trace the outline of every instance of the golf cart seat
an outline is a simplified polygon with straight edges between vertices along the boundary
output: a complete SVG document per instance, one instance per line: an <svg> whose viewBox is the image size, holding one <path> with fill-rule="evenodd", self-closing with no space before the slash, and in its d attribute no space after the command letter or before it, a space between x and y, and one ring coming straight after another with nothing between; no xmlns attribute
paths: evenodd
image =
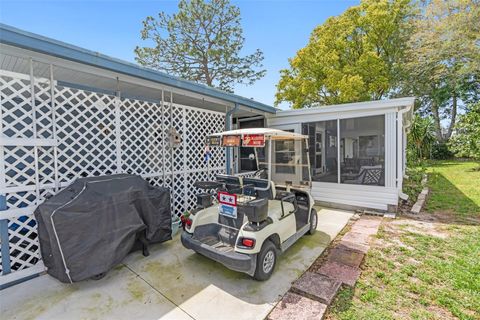
<svg viewBox="0 0 480 320"><path fill-rule="evenodd" d="M257 198L265 198L269 200L271 200L275 199L275 192L276 194L274 182L266 179L254 178L249 178L245 177L244 179L243 177L243 186L252 186L252 184L255 188Z"/></svg>
<svg viewBox="0 0 480 320"><path fill-rule="evenodd" d="M238 212L243 214L247 216L249 222L258 223L265 221L268 217L268 199L262 198L258 198L243 204L238 204Z"/></svg>
<svg viewBox="0 0 480 320"><path fill-rule="evenodd" d="M216 180L225 184L225 188L227 192L232 193L241 193L242 186L243 184L242 177L235 176L222 174L217 174L216 176Z"/></svg>
<svg viewBox="0 0 480 320"><path fill-rule="evenodd" d="M274 218L276 218L276 220L280 220L282 217L287 215L295 209L294 205L293 203L284 201L283 204L283 209L282 206L282 202L278 200L271 200L269 201L268 202L268 213L269 217Z"/></svg>

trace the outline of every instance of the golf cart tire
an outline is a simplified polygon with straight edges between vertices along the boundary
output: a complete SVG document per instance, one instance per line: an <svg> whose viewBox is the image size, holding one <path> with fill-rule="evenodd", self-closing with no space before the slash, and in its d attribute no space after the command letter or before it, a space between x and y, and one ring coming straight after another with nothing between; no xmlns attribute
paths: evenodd
<svg viewBox="0 0 480 320"><path fill-rule="evenodd" d="M277 249L273 242L267 239L262 246L261 251L258 253L255 272L253 276L254 279L260 281L264 281L269 279L273 273L276 265L277 259ZM268 272L265 272L263 268L263 263L265 258L269 252L273 252L273 265Z"/></svg>
<svg viewBox="0 0 480 320"><path fill-rule="evenodd" d="M313 207L310 213L310 220L309 218L310 224L310 228L307 233L310 235L313 235L316 231L317 226L318 222L318 218L316 210ZM312 224L312 221L314 221L314 224Z"/></svg>

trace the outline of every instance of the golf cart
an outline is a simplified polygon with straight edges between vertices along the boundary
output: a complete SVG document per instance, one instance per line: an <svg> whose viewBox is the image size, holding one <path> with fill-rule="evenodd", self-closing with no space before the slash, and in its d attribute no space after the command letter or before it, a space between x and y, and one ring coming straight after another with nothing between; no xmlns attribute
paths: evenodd
<svg viewBox="0 0 480 320"><path fill-rule="evenodd" d="M275 129L255 128L228 131L207 136L207 144L211 147L253 147L255 152L248 157L256 160L259 170L251 177L218 174L215 181L197 181L194 186L205 191L197 195L197 208L183 218L185 227L181 237L182 245L218 262L230 269L248 274L257 280L268 280L273 273L279 253L283 253L304 234L313 234L317 226L317 213L313 207L314 201L310 193L311 184L309 160L307 146L307 136Z"/></svg>

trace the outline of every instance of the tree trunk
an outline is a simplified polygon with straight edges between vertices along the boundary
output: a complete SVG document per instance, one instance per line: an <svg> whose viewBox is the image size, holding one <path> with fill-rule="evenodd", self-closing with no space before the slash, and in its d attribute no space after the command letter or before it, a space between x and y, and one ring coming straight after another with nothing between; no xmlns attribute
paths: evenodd
<svg viewBox="0 0 480 320"><path fill-rule="evenodd" d="M456 92L453 92L452 97L452 104L451 119L450 124L447 131L445 138L445 140L448 140L451 136L452 132L456 122L457 108L457 97Z"/></svg>
<svg viewBox="0 0 480 320"><path fill-rule="evenodd" d="M438 107L436 103L437 102L432 102L432 113L434 120L435 124L435 128L437 139L438 141L443 142L444 140L441 129L440 119Z"/></svg>

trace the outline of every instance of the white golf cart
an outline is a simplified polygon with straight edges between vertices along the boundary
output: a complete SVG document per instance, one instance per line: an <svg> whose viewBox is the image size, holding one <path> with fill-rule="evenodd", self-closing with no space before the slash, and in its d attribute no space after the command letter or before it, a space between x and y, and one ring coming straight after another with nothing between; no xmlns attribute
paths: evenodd
<svg viewBox="0 0 480 320"><path fill-rule="evenodd" d="M317 213L313 207L314 201L310 193L311 184L309 160L307 146L307 136L275 129L257 128L227 131L209 136L206 142L212 147L254 147L255 153L250 155L251 159L255 158L259 169L253 177L242 177L234 175L216 175L216 181L199 181L194 185L206 191L197 195L197 207L187 217L183 217L185 229L181 237L182 245L216 261L233 270L246 273L258 280L267 280L271 275L276 265L278 254L284 252L304 234L314 234L317 224Z"/></svg>

